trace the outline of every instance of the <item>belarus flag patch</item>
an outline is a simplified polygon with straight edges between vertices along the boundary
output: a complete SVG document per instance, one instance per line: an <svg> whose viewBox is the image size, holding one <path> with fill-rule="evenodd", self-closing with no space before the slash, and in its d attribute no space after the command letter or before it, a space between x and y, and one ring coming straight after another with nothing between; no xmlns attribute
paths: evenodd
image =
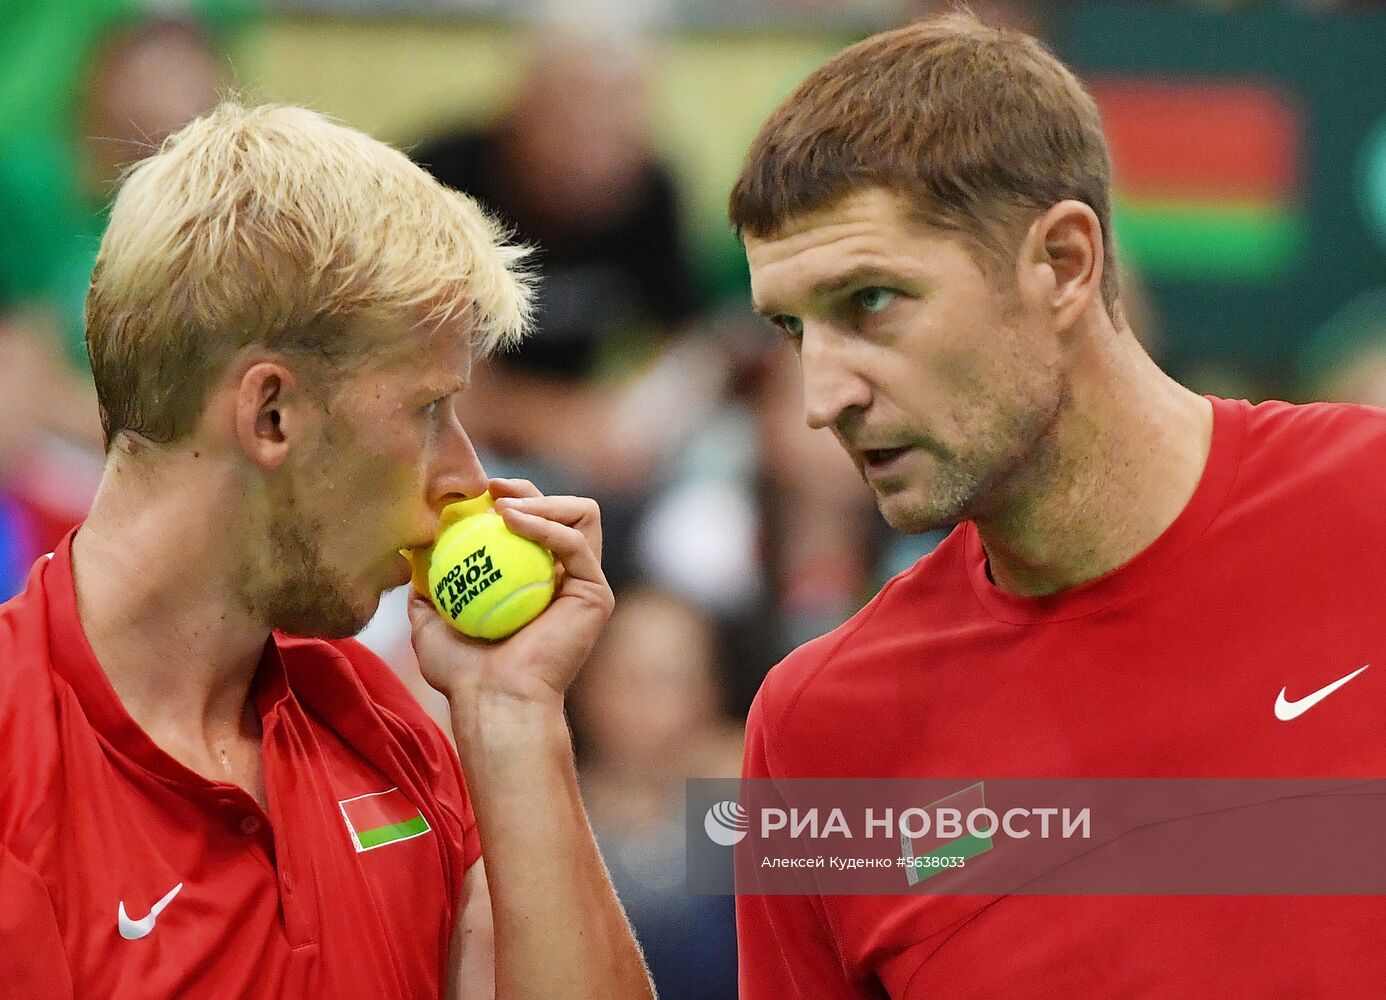
<svg viewBox="0 0 1386 1000"><path fill-rule="evenodd" d="M357 853L424 835L431 829L421 812L397 787L383 792L373 793L338 801L354 846Z"/></svg>

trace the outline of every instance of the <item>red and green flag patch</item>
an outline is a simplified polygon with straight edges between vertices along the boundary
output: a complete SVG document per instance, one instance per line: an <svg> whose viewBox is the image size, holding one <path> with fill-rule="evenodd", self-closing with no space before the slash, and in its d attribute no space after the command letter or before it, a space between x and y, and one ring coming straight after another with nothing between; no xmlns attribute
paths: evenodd
<svg viewBox="0 0 1386 1000"><path fill-rule="evenodd" d="M353 844L358 853L426 834L431 828L419 809L396 787L383 792L371 793L338 802Z"/></svg>
<svg viewBox="0 0 1386 1000"><path fill-rule="evenodd" d="M903 856L906 860L905 872L908 885L913 886L952 866L940 863L946 858L965 861L993 849L992 835L980 836L964 829L956 836L942 836L935 829L915 839L902 831L901 842ZM959 791L925 806L927 813L934 814L941 809L956 810L960 820L985 807L984 784L977 782Z"/></svg>

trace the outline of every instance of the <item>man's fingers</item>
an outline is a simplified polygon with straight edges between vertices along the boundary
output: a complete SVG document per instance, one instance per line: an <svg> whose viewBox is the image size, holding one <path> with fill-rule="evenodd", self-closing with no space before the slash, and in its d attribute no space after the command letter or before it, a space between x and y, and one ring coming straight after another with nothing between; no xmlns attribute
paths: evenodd
<svg viewBox="0 0 1386 1000"><path fill-rule="evenodd" d="M606 582L599 558L586 534L576 527L513 507L506 507L501 512L508 528L515 533L532 540L549 549L564 567L564 585L571 581L584 581L606 588Z"/></svg>
<svg viewBox="0 0 1386 1000"><path fill-rule="evenodd" d="M573 497L517 496L534 488L522 481L507 481L496 506L508 529L549 549L556 559L556 590L553 602L535 621L499 644L469 639L459 633L437 613L426 596L412 592L408 607L415 648L424 678L456 703L490 689L528 700L545 700L556 694L560 699L614 609L614 599L600 564L600 514L595 502Z"/></svg>
<svg viewBox="0 0 1386 1000"><path fill-rule="evenodd" d="M488 491L494 500L504 497L515 498L530 498L543 496L541 492L529 479L511 478L493 478L488 481Z"/></svg>
<svg viewBox="0 0 1386 1000"><path fill-rule="evenodd" d="M424 638L427 642L440 642L475 648L480 642L464 635L446 621L429 599L413 590L408 605L408 617L415 636Z"/></svg>
<svg viewBox="0 0 1386 1000"><path fill-rule="evenodd" d="M507 510L512 510L558 523L577 530L586 538L596 557L600 561L602 549L602 534L599 508L596 502L588 498L568 496L534 496L530 497L515 497L496 502L495 509L504 516Z"/></svg>
<svg viewBox="0 0 1386 1000"><path fill-rule="evenodd" d="M416 589L411 588L407 608L410 625L417 630L429 627L435 619L441 623L441 619L431 602Z"/></svg>
<svg viewBox="0 0 1386 1000"><path fill-rule="evenodd" d="M441 629L450 630L450 628L430 601L415 590L411 592L408 604L408 616L416 642L420 640L434 642L443 637L437 630Z"/></svg>
<svg viewBox="0 0 1386 1000"><path fill-rule="evenodd" d="M584 521L599 519L599 508L595 501L587 498L572 496L552 496L534 495L530 496L516 496L496 499L495 504L496 509L514 508L574 527L580 527Z"/></svg>

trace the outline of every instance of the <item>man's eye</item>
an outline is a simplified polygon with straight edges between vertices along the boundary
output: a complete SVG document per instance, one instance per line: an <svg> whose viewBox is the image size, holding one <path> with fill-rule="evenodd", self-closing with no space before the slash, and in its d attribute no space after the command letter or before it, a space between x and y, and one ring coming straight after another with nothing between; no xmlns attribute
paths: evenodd
<svg viewBox="0 0 1386 1000"><path fill-rule="evenodd" d="M879 313L889 306L899 294L891 290L880 287L869 287L856 293L855 297L860 308L869 313Z"/></svg>
<svg viewBox="0 0 1386 1000"><path fill-rule="evenodd" d="M798 337L802 335L803 329L802 320L797 317L785 315L774 316L771 322L782 330L791 337Z"/></svg>

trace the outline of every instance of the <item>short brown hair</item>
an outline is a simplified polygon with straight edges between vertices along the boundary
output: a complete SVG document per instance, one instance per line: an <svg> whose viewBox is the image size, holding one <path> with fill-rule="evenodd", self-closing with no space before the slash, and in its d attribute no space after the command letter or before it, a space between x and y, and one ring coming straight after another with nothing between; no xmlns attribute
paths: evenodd
<svg viewBox="0 0 1386 1000"><path fill-rule="evenodd" d="M530 278L521 265L527 251L510 243L500 224L465 195L446 189L397 150L306 109L271 105L252 109L228 101L167 139L159 151L131 170L117 196L91 278L86 305L87 342L108 448L125 429L164 444L184 438L196 427L209 391L238 351L254 344L292 356L316 373L334 376L395 345L382 343L369 319L381 316L419 316L425 325L466 318L478 354L514 343L523 335L530 309Z"/></svg>
<svg viewBox="0 0 1386 1000"><path fill-rule="evenodd" d="M1111 227L1110 157L1095 101L1075 76L1037 40L1017 31L989 27L967 12L933 17L869 38L849 48L812 73L771 116L753 142L730 198L729 215L739 235L770 236L799 214L827 208L845 196L872 186L893 190L909 199L923 224L960 235L992 270L1014 257L1020 239L1035 216L1064 199L1086 202L1098 216L1104 239L1103 302L1113 313L1119 288Z"/></svg>

